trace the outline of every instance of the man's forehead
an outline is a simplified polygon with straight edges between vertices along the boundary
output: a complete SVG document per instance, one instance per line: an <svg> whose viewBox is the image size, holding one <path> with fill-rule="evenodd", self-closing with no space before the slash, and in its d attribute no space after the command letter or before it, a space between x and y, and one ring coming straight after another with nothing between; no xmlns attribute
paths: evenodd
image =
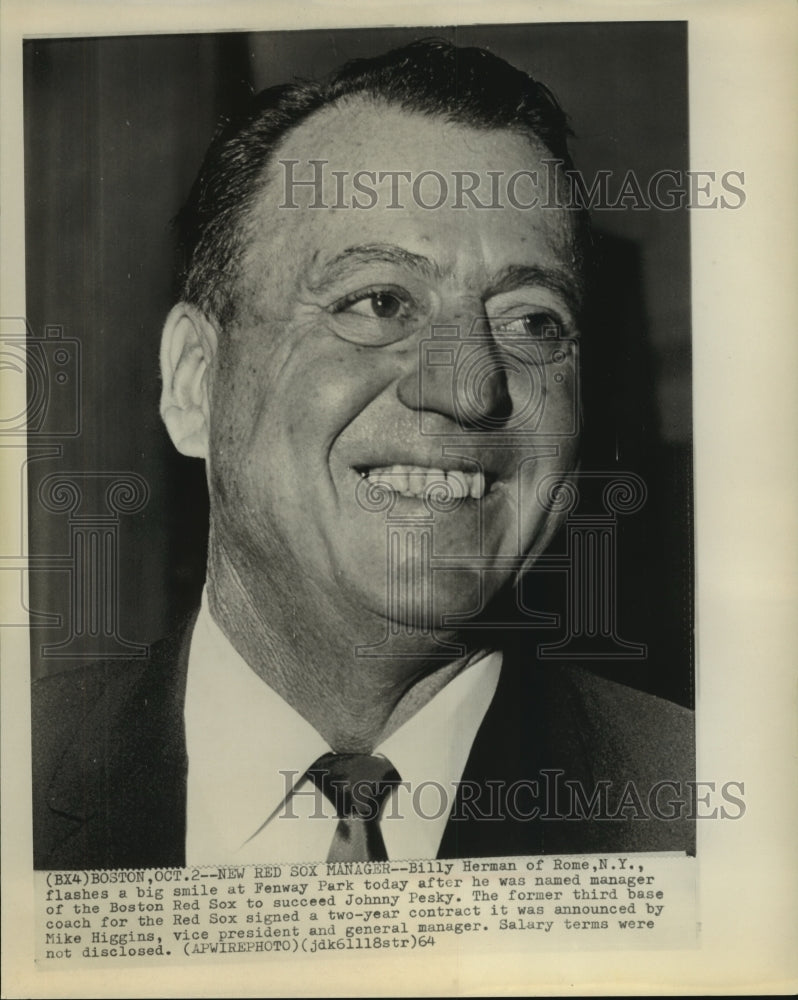
<svg viewBox="0 0 798 1000"><path fill-rule="evenodd" d="M483 160L485 151L493 150L492 166L498 170L515 160L529 165L533 160L552 156L532 134L503 127L492 129L452 120L445 116L408 109L382 99L356 95L319 109L285 136L273 154L271 174L280 173L273 168L281 160L296 158L302 161L321 159L331 171L338 167L370 171L433 170L438 160L448 169L467 171L485 166Z"/></svg>
<svg viewBox="0 0 798 1000"><path fill-rule="evenodd" d="M481 129L358 97L320 110L286 136L271 157L268 180L253 207L249 258L257 275L274 268L275 259L293 260L298 269L295 275L306 290L329 279L331 267L339 272L358 262L403 266L431 278L473 280L486 287L511 266L544 266L564 287L580 285L575 265L573 213L556 205L530 210L521 208L535 198L542 204L550 200L547 160L552 156L533 138L505 129Z"/></svg>

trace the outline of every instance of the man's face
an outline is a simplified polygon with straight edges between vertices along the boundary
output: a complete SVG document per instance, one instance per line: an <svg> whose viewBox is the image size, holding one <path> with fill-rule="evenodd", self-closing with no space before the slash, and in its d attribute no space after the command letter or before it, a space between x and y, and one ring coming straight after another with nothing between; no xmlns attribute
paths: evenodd
<svg viewBox="0 0 798 1000"><path fill-rule="evenodd" d="M237 320L222 334L212 381L210 471L213 533L251 592L264 583L300 603L317 598L349 621L353 608L406 623L428 618L432 596L435 616L476 612L517 570L512 558L542 552L558 524L535 491L545 476L567 473L575 465L577 387L573 294L577 286L570 214L562 208L513 208L504 195L498 208L454 207L453 171L470 171L480 177L479 202L490 203L491 172L539 171L547 151L508 131L481 131L388 107L358 102L321 111L285 139L254 209L239 287ZM311 177L311 160L325 160L326 208L313 207L314 189L296 186L287 196L281 160L295 160L294 179ZM411 181L367 179L378 195L372 208L352 208L352 200L373 201L353 188L353 178L360 171L410 171ZM412 181L425 171L436 171L448 181L450 195L440 208L429 209L441 190L434 178L413 196ZM517 187L518 200L531 200L531 185Z"/></svg>

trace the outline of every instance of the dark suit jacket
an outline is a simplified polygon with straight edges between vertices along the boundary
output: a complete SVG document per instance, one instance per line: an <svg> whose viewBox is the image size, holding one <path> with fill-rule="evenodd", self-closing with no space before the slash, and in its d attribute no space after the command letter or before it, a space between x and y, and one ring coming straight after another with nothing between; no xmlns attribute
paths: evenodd
<svg viewBox="0 0 798 1000"><path fill-rule="evenodd" d="M694 775L693 713L662 700L566 666L533 666L506 654L499 686L474 743L438 857L478 857L552 853L682 850L694 853L694 823L687 818L664 819L674 798L690 801L684 783ZM148 660L106 663L54 676L34 684L33 709L34 808L34 864L37 869L77 869L184 866L187 760L182 716L191 627L152 647ZM655 800L651 790L664 780L679 784L681 796L669 785ZM595 801L591 816L590 799L598 787L607 798Z"/></svg>

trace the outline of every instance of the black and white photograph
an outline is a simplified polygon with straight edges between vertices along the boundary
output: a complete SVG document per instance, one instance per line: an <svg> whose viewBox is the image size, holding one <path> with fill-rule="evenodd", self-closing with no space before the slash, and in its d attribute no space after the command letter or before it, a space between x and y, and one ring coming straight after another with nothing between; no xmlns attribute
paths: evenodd
<svg viewBox="0 0 798 1000"><path fill-rule="evenodd" d="M504 956L496 995L568 987L512 978L513 961L608 961L619 949L659 956L641 994L669 985L666 955L698 955L706 943L706 878L763 799L736 747L768 723L752 717L748 734L724 699L772 697L707 655L706 636L724 632L712 567L724 506L704 504L713 489L739 505L738 469L717 470L706 492L707 354L741 363L708 313L713 266L725 248L704 239L708 228L727 233L726 252L762 193L746 159L705 154L701 79L693 56L705 34L678 5L652 19L537 16L411 16L403 26L332 19L284 24L263 15L217 28L187 14L183 27L32 32L15 40L19 74L18 261L24 308L2 308L3 375L24 383L0 426L12 493L24 502L0 563L11 596L1 624L28 659L13 688L28 691L21 737L33 961L42 974L119 975L127 966L175 977L162 995L191 995L204 969L252 976L241 995L276 995L293 965L353 969L351 962L444 963ZM438 995L468 993L471 972ZM276 968L270 987L248 963Z"/></svg>
<svg viewBox="0 0 798 1000"><path fill-rule="evenodd" d="M33 725L35 865L43 869L145 867L240 861L389 860L625 850L693 850L691 681L692 563L687 98L685 25L660 22L595 27L513 25L442 31L392 31L40 40L26 43L30 156L27 214L28 320L48 384L65 371L64 392L51 394L35 439L67 425L80 388L80 429L55 455L29 462L32 607L63 622L30 629L36 666ZM624 119L623 147L612 156L574 167L568 133L596 130L603 148ZM639 81L622 104L579 113L621 73ZM181 191L203 115L213 139L190 189ZM554 94L577 78L564 53L583 68L569 103L585 124L573 126ZM741 203L740 177L723 177L716 196ZM560 68L551 86L529 74L543 60ZM72 566L45 566L58 549L70 551ZM661 109L651 98L662 87L673 96ZM657 279L646 281L645 258L656 260ZM196 102L201 83L212 106Z"/></svg>

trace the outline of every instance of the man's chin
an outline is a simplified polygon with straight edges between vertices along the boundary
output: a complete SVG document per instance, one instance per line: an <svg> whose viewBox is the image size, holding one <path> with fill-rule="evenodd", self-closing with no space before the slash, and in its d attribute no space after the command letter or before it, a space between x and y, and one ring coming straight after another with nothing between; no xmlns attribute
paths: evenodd
<svg viewBox="0 0 798 1000"><path fill-rule="evenodd" d="M481 579L480 571L473 569L432 571L427 567L405 563L388 578L370 574L371 580L360 579L356 594L352 595L368 613L371 620L370 630L389 632L393 635L421 636L456 631L458 621L470 623L479 619L487 604L495 595L499 585L493 581Z"/></svg>

